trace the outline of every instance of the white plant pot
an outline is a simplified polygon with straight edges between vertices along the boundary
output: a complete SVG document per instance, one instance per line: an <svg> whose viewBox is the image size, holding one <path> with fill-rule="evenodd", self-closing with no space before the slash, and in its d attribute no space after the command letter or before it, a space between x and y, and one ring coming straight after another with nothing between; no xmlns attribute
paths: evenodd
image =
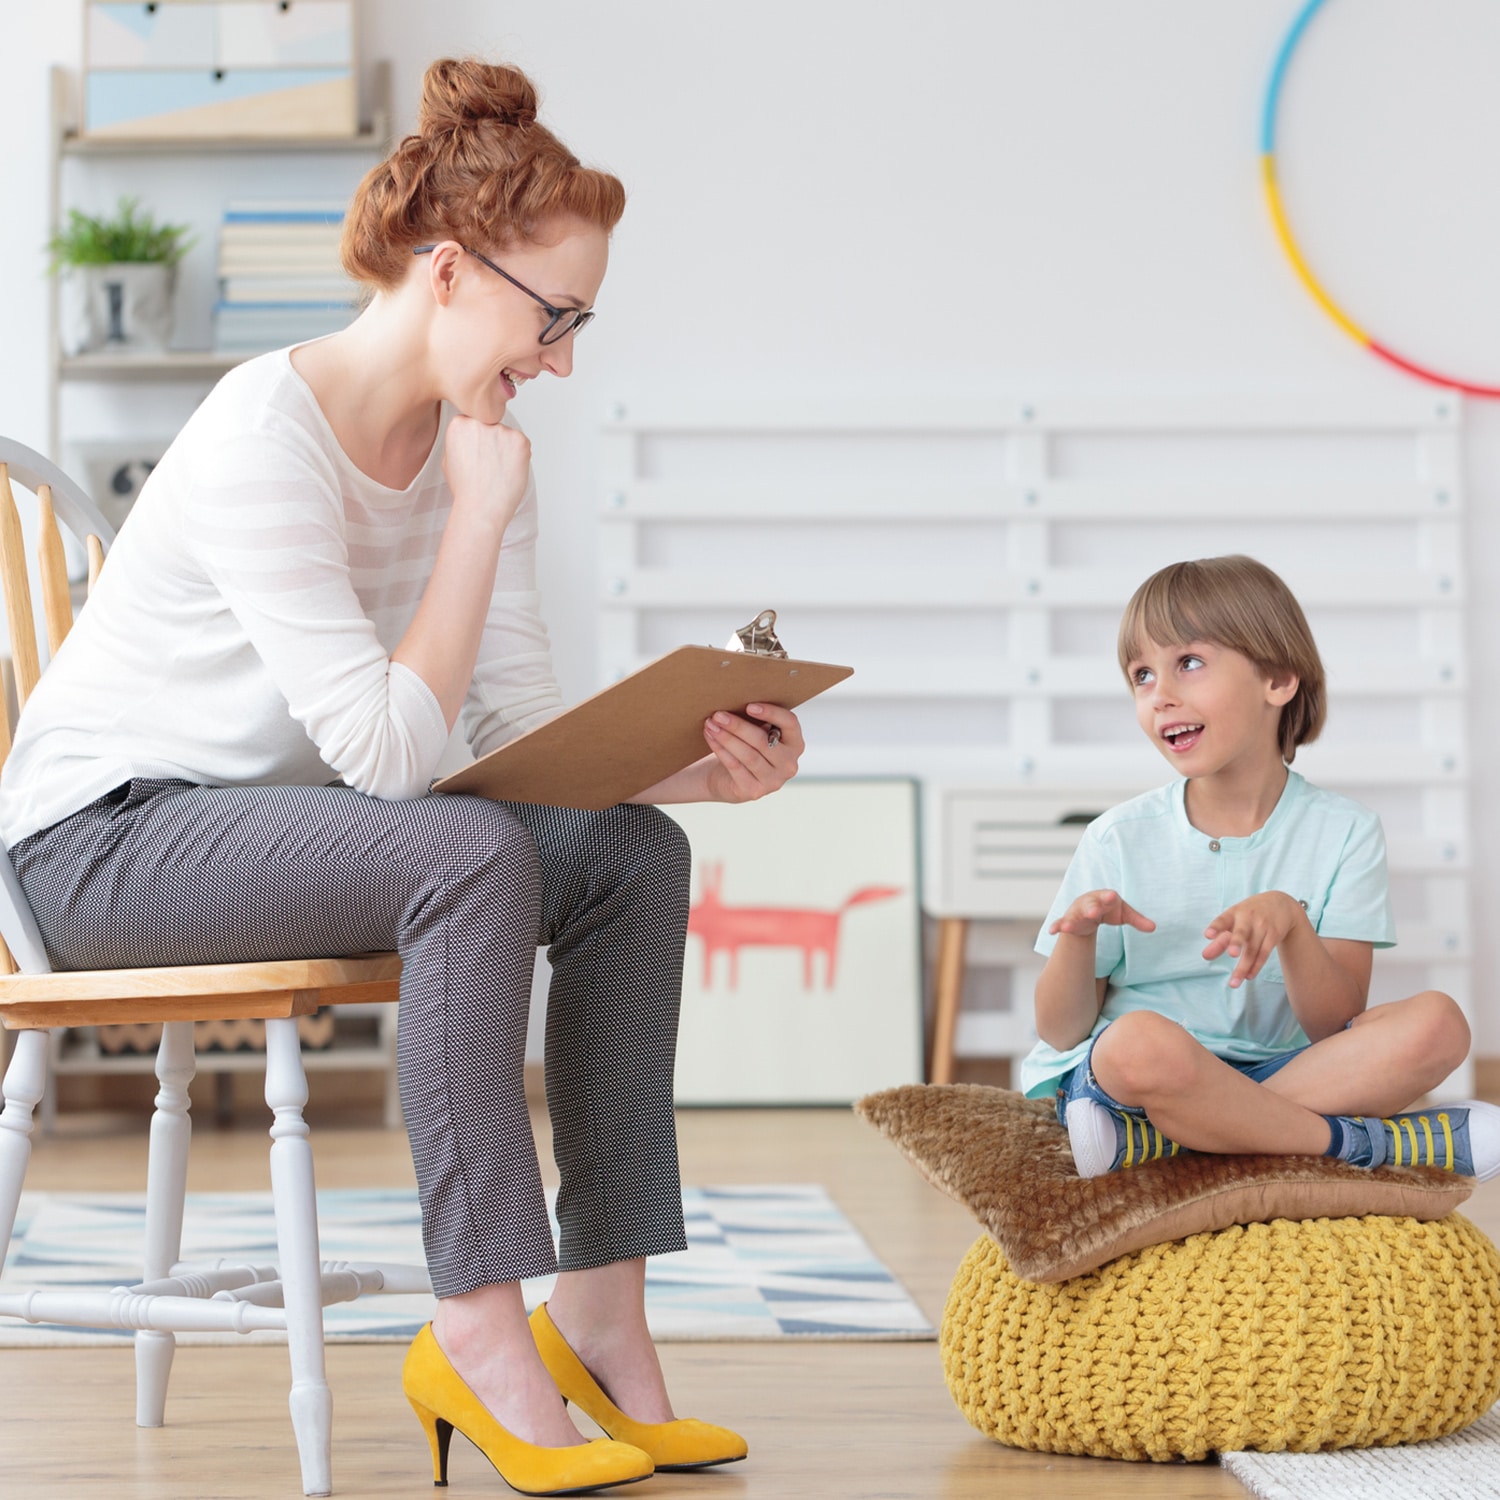
<svg viewBox="0 0 1500 1500"><path fill-rule="evenodd" d="M101 350L159 352L166 350L172 332L175 267L159 263L118 263L67 268L60 289L60 333L64 352L74 354Z"/></svg>
<svg viewBox="0 0 1500 1500"><path fill-rule="evenodd" d="M75 355L87 352L96 347L100 337L95 316L92 284L83 267L68 266L59 273L59 335L62 351L66 355Z"/></svg>

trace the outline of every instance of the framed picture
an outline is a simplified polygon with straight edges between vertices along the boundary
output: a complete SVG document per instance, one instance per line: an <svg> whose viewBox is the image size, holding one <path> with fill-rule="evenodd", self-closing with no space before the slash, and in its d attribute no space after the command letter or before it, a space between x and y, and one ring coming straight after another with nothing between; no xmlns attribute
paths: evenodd
<svg viewBox="0 0 1500 1500"><path fill-rule="evenodd" d="M847 1103L864 1093L922 1079L922 1015L916 783L906 779L796 779L770 798L744 805L690 804L663 808L683 826L693 847L693 875L676 1077L678 1103L708 1105Z"/></svg>

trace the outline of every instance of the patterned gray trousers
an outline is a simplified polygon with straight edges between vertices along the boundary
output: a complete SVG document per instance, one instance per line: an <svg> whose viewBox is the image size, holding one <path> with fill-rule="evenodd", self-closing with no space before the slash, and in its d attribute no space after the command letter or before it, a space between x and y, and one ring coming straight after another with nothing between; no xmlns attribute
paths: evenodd
<svg viewBox="0 0 1500 1500"><path fill-rule="evenodd" d="M17 845L10 854L55 966L66 969L236 962L397 950L403 961L399 1013L399 1081L421 1198L425 1247L435 1292L446 1297L494 1283L686 1248L671 1097L688 900L689 858L685 835L656 807L623 805L598 814L444 794L385 802L342 787L212 787L138 778ZM523 1087L525 1038L536 946L546 945L553 968L546 1032L547 1094L560 1177L561 1254L555 1257Z"/></svg>

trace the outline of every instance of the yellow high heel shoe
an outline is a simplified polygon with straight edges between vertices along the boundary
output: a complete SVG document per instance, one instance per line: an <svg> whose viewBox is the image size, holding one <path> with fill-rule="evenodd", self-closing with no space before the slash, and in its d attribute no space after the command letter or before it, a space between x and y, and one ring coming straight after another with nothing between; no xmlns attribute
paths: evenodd
<svg viewBox="0 0 1500 1500"><path fill-rule="evenodd" d="M599 1440L558 1449L531 1444L516 1437L500 1425L456 1372L435 1339L430 1324L423 1327L410 1346L403 1368L403 1389L426 1433L432 1450L435 1486L446 1486L449 1445L455 1428L480 1450L512 1489L531 1496L571 1495L631 1483L650 1477L654 1467L648 1454L621 1441Z"/></svg>
<svg viewBox="0 0 1500 1500"><path fill-rule="evenodd" d="M611 1437L648 1453L658 1471L692 1470L745 1459L749 1448L744 1438L729 1429L688 1418L653 1424L635 1421L620 1410L593 1378L552 1321L544 1303L531 1316L530 1323L541 1358L565 1399L577 1406Z"/></svg>

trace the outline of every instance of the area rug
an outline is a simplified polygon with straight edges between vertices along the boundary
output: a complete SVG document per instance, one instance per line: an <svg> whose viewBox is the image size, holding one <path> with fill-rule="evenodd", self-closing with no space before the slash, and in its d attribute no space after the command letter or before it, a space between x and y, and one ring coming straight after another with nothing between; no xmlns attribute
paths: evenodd
<svg viewBox="0 0 1500 1500"><path fill-rule="evenodd" d="M765 1340L931 1340L936 1330L819 1185L691 1187L683 1195L689 1249L648 1261L647 1308L652 1335L660 1341ZM145 1213L141 1194L23 1194L11 1255L0 1279L0 1291L112 1287L138 1281ZM322 1259L422 1264L422 1251L415 1193L390 1190L331 1190L318 1193ZM181 1250L185 1263L227 1256L260 1264L275 1261L274 1220L269 1193L189 1194ZM432 1316L430 1296L378 1296L325 1308L325 1332L329 1342L405 1342ZM131 1331L70 1329L0 1317L0 1347L108 1345L130 1340ZM277 1333L178 1335L181 1343L285 1342ZM524 1283L528 1309L548 1297L551 1277Z"/></svg>
<svg viewBox="0 0 1500 1500"><path fill-rule="evenodd" d="M1391 1447L1308 1454L1235 1452L1221 1455L1221 1466L1261 1500L1366 1500L1381 1495L1393 1500L1500 1500L1500 1407L1496 1407L1457 1434L1427 1442Z"/></svg>

